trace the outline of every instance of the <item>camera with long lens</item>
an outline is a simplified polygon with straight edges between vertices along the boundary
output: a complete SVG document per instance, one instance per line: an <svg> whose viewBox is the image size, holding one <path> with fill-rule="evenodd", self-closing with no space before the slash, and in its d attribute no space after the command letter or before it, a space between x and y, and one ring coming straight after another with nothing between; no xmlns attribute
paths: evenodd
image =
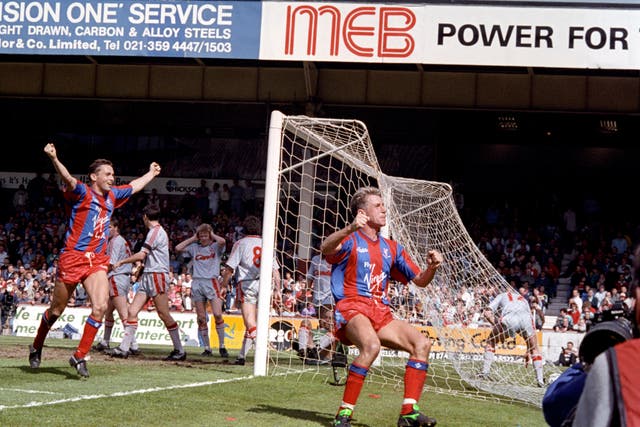
<svg viewBox="0 0 640 427"><path fill-rule="evenodd" d="M616 320L622 318L632 320L632 311L627 308L625 304L621 301L616 301L611 308L595 314L593 319L591 321L591 326L607 321ZM588 324L587 332L590 329Z"/></svg>

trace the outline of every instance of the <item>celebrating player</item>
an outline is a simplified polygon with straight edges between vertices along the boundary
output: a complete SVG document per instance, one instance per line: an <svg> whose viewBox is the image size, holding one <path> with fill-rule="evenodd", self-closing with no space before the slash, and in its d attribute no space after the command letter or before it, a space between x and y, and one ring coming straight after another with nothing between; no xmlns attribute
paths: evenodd
<svg viewBox="0 0 640 427"><path fill-rule="evenodd" d="M381 228L386 225L386 211L379 189L371 187L359 188L352 198L349 206L355 218L351 224L327 237L321 245L322 252L333 266L331 281L332 292L336 302L335 313L336 335L340 341L348 345L353 344L359 349L359 354L350 366L342 401L334 422L334 426L351 426L352 414L369 369L383 346L408 352L410 356L406 366L404 396L398 426L434 426L436 421L420 412L417 404L426 378L431 342L415 328L405 321L393 318L387 297L389 278L405 283L412 280L417 286L424 287L430 283L444 259L438 250L428 250L427 255L427 268L421 271L408 256L402 245L380 235Z"/></svg>
<svg viewBox="0 0 640 427"><path fill-rule="evenodd" d="M533 320L529 304L524 297L513 289L499 294L491 301L484 313L485 318L492 324L492 329L488 337L484 355L483 371L477 376L484 379L488 378L491 366L494 360L496 344L503 342L508 337L514 337L519 333L526 341L528 354L533 362L538 386L544 387L543 368L543 359L538 347ZM501 315L497 320L496 314Z"/></svg>
<svg viewBox="0 0 640 427"><path fill-rule="evenodd" d="M169 286L169 240L166 232L159 222L160 210L156 205L147 205L143 210L143 220L148 231L141 250L130 256L115 263L113 268L117 269L124 264L144 261L144 269L140 279L140 285L128 310L128 318L125 328L125 334L120 346L110 350L108 354L114 357L125 358L129 355L130 347L138 327L138 314L151 297L159 317L163 322L169 333L174 349L165 360L177 361L186 360L186 354L181 343L179 326L170 313L167 291Z"/></svg>
<svg viewBox="0 0 640 427"><path fill-rule="evenodd" d="M257 310L259 286L259 277L262 247L261 226L260 220L254 216L247 216L243 222L245 236L237 241L234 245L226 263L229 268L224 268L223 279L223 288L226 288L231 277L235 273L238 287L237 298L241 304L241 309L245 330L242 346L235 362L236 365L244 365L247 354L255 340L257 329ZM277 263L274 259L273 283L280 283L280 277Z"/></svg>
<svg viewBox="0 0 640 427"><path fill-rule="evenodd" d="M210 301L215 321L219 344L219 353L221 357L228 358L228 352L224 344L225 334L225 328L222 308L227 288L222 288L219 282L221 257L225 248L225 239L215 234L211 225L207 224L201 224L194 235L176 245L175 251L188 253L192 259L193 269L191 291L192 299L194 303L197 316L198 332L205 348L203 356L212 356L207 323L206 303Z"/></svg>
<svg viewBox="0 0 640 427"><path fill-rule="evenodd" d="M63 312L78 283L82 283L91 302L91 313L87 320L77 349L69 360L70 365L74 367L80 376L85 377L89 376L85 358L100 326L108 305L109 291L107 274L109 262L107 247L108 228L114 209L120 207L134 194L140 191L156 176L160 173L160 166L152 161L148 173L131 181L128 185L114 186L115 176L112 163L105 159L97 159L89 167L89 186L74 178L58 158L54 144L50 143L45 146L44 151L49 157L66 187L64 197L70 209L69 221L63 249L60 256L58 274L50 306L43 314L35 339L30 347L29 362L32 369L40 367L42 350L48 331Z"/></svg>

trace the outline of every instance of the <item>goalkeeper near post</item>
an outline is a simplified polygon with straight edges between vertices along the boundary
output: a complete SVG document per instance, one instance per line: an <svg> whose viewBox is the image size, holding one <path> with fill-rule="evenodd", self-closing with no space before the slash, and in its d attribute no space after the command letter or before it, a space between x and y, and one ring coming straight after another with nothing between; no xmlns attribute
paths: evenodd
<svg viewBox="0 0 640 427"><path fill-rule="evenodd" d="M387 296L389 279L407 283L412 280L418 287L425 287L430 283L443 260L442 254L436 250L429 250L426 255L427 269L420 271L401 245L380 235L381 228L386 225L386 210L379 189L371 187L357 189L350 202L350 209L355 218L352 223L328 236L321 244L321 252L332 266L331 287L336 303L334 315L336 337L346 345L355 345L360 353L350 365L342 401L334 421L334 426L350 427L354 409L369 369L381 350L381 346L408 352L410 356L406 366L404 381L404 398L397 426L434 426L437 421L420 412L417 404L426 378L431 341L407 322L393 318Z"/></svg>
<svg viewBox="0 0 640 427"><path fill-rule="evenodd" d="M484 356L483 369L477 376L482 379L488 379L491 366L495 358L495 348L497 343L502 343L508 337L515 337L517 333L524 338L527 346L527 357L531 357L536 374L537 383L539 387L544 387L543 368L543 359L538 347L536 334L530 307L526 298L514 290L510 290L499 294L490 302L484 313L485 318L493 326L487 340ZM495 317L499 312L500 318Z"/></svg>

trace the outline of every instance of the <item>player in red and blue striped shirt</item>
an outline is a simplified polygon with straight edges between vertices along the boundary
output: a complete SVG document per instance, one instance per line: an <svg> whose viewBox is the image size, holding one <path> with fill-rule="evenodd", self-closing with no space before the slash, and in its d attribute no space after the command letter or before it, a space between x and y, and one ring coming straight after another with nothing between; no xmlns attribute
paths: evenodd
<svg viewBox="0 0 640 427"><path fill-rule="evenodd" d="M109 297L109 287L107 275L109 260L107 252L109 223L114 210L127 202L132 195L140 191L160 173L160 166L153 161L147 173L126 185L114 186L115 176L112 163L105 159L97 159L89 167L89 184L84 184L71 175L58 158L54 144L48 143L44 149L65 185L64 199L67 205L69 217L68 228L63 249L61 253L57 278L50 307L44 312L37 334L30 348L29 360L31 368L35 369L40 366L42 348L48 332L64 310L78 283L82 283L91 302L92 311L86 322L80 342L69 362L82 377L89 377L85 357L88 353L107 309Z"/></svg>
<svg viewBox="0 0 640 427"><path fill-rule="evenodd" d="M425 287L430 283L443 260L441 253L431 249L427 253L427 268L421 271L410 258L401 244L380 236L380 229L386 225L386 210L379 190L370 186L358 190L351 200L350 207L356 219L350 225L333 233L322 242L321 249L329 263L333 264L331 282L332 290L336 303L334 318L337 337L344 343L358 347L359 353L350 366L342 403L335 418L334 426L350 427L352 414L370 366L378 355L382 346L408 352L410 356L406 366L404 399L397 426L434 426L437 422L420 412L417 405L426 378L431 341L406 321L394 319L388 304L387 293L390 279L406 283L410 281L420 287Z"/></svg>

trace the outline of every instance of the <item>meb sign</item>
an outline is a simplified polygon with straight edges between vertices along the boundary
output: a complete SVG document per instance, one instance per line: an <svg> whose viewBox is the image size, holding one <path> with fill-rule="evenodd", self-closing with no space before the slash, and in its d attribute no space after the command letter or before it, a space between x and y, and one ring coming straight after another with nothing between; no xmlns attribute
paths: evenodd
<svg viewBox="0 0 640 427"><path fill-rule="evenodd" d="M640 17L640 10L572 8L549 7L550 3L527 7L502 7L467 5L424 5L321 2L265 2L263 6L260 59L309 61L379 62L463 65L529 66L572 68L640 69L640 33L637 27ZM284 25L270 25L280 21Z"/></svg>

